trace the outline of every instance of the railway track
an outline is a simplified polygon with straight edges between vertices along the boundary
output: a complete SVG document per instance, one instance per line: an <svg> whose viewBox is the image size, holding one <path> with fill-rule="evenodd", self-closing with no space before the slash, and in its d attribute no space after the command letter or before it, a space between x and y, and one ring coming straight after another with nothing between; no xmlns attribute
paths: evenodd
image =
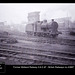
<svg viewBox="0 0 75 75"><path fill-rule="evenodd" d="M69 52L67 50L67 53L64 49L64 51L52 50L48 50L38 49L34 48L34 46L30 48L28 47L30 46L26 47L28 46L20 47L22 46L17 46L13 45L15 46L10 45L6 44L8 45L4 44L5 45L1 44L0 47L0 56L4 56L10 58L14 58L18 59L29 60L31 62L31 61L35 62L39 62L43 64L43 65L47 64L50 65L48 64L53 64L58 65L56 64L62 65L60 64L67 65L75 65L75 53ZM35 65L35 63L33 63L31 64Z"/></svg>
<svg viewBox="0 0 75 75"><path fill-rule="evenodd" d="M66 45L75 46L75 39L70 39L72 38L68 39L70 38L58 38L60 37L56 38L49 38L37 37L29 36L29 37L25 35L26 36L22 35L24 36L21 36L17 35L19 36L13 35L9 35L9 37L7 37L7 40L10 36L11 39L12 37L18 40L22 40L34 42L45 43L51 44L55 44ZM5 39L5 37L1 38L0 36L0 39L4 39L3 38Z"/></svg>
<svg viewBox="0 0 75 75"><path fill-rule="evenodd" d="M69 39L65 38L67 39L55 38L49 38L37 37L17 36L12 36L18 40L18 43L14 44L2 43L0 43L0 57L4 57L7 59L5 60L1 60L6 62L7 60L8 62L7 64L11 64L13 63L9 63L10 59L12 59L12 61L15 61L16 59L17 64L19 61L19 64L32 65L39 65L37 64L42 65L75 65L75 40L73 39ZM12 37L11 35L10 39Z"/></svg>
<svg viewBox="0 0 75 75"><path fill-rule="evenodd" d="M16 36L14 35L12 36L18 40L22 40L35 42L44 43L55 44L66 45L75 46L75 39L70 39L72 38L68 39L70 38L48 38L38 37L28 36L30 37L26 36Z"/></svg>

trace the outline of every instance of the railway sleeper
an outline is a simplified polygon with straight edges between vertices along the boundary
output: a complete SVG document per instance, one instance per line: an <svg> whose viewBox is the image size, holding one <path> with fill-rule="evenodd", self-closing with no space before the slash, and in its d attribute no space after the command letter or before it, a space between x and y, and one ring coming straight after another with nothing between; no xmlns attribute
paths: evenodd
<svg viewBox="0 0 75 75"><path fill-rule="evenodd" d="M24 53L24 54L36 56L41 56L40 57L42 56L46 58L44 59L46 59L51 60L49 59L56 60L54 59L58 60L62 61L60 60L64 61L65 59L65 62L71 62L70 63L74 62L75 64L75 59L71 58L61 57L50 55L46 55L40 54L42 55L37 54L37 55L36 54L32 54ZM48 60L46 60L46 61L47 61ZM68 61L66 61L66 60L67 60Z"/></svg>
<svg viewBox="0 0 75 75"><path fill-rule="evenodd" d="M6 56L8 55L3 55L2 53L2 56L5 56L9 58L9 57L12 58L12 57L18 59L23 59L28 61L28 60L32 61L45 63L49 63L57 65L58 64L62 65L64 63L57 62L53 61L55 62L51 61L46 61L34 59L29 58L25 57L27 58L23 57L25 58L21 57L17 57L10 55ZM1 52L0 54L1 56ZM13 58L13 60L14 60L14 59ZM29 65L29 64L28 63L28 65ZM66 65L67 65L67 64L66 63Z"/></svg>
<svg viewBox="0 0 75 75"><path fill-rule="evenodd" d="M2 49L11 50L34 50L39 51L43 52L41 51L46 52L52 52L61 53L62 55L62 53L71 55L75 55L75 53L66 51L64 50L65 51L61 50L62 51L56 50L48 50L42 49L44 50L40 49L35 48L35 49L32 47L28 47L30 48L26 47L22 48L24 47L12 46L13 47L9 46L8 47L6 46L7 47L3 46L3 48L1 45L0 50Z"/></svg>
<svg viewBox="0 0 75 75"><path fill-rule="evenodd" d="M31 50L33 52L33 51L35 52L36 55L36 51L38 51L40 53L41 52L41 53L44 53L49 55L49 53L54 55L55 54L55 55L59 55L60 56L61 55L65 56L66 55L68 57L69 56L69 57L75 57L75 53L72 53L73 52L55 51L55 50L48 50L48 51L47 50L32 49L32 48L21 48L21 49L20 48L14 48L12 49L12 48L5 48L3 47L3 49L0 49L0 51L5 51L5 52L7 51L8 53L10 50L11 52L16 52L15 50L20 51L21 50L22 54L23 52L29 52ZM21 49L23 49L22 51ZM35 51L34 51L35 50Z"/></svg>

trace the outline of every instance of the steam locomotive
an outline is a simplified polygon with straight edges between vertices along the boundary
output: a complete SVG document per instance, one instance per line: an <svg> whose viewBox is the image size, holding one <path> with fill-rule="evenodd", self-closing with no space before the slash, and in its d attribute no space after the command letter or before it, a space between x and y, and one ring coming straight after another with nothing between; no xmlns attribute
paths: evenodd
<svg viewBox="0 0 75 75"><path fill-rule="evenodd" d="M62 33L58 31L54 33L51 32L52 28L51 30L51 23L47 23L47 20L43 20L45 21L39 21L29 24L27 24L26 29L27 36L28 35L36 36L43 37L55 37L59 35L60 34Z"/></svg>
<svg viewBox="0 0 75 75"><path fill-rule="evenodd" d="M57 31L54 33L51 32L51 22L48 23L47 20L40 21L39 18L39 12L32 12L28 14L28 24L26 26L26 31L27 35L37 36L41 37L39 36L44 37L55 37L59 35L60 34L62 33L58 31Z"/></svg>

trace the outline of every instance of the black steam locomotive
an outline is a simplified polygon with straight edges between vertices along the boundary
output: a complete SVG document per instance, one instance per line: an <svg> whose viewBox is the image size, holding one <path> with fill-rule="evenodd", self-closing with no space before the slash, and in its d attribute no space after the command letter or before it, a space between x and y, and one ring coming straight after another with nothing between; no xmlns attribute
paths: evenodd
<svg viewBox="0 0 75 75"><path fill-rule="evenodd" d="M52 31L51 27L51 23L47 23L47 20L43 20L45 21L38 21L34 23L28 24L27 24L26 28L26 32L28 35L37 36L41 37L39 36L44 37L55 37L59 35L60 34L62 33L57 30L55 33L52 33L51 29Z"/></svg>
<svg viewBox="0 0 75 75"><path fill-rule="evenodd" d="M28 24L26 26L26 31L27 35L39 36L40 38L40 36L43 37L55 37L59 34L61 33L58 31L57 31L54 33L51 32L52 28L51 27L51 23L49 22L48 24L47 20L40 21L39 18L39 12L32 12L28 14Z"/></svg>

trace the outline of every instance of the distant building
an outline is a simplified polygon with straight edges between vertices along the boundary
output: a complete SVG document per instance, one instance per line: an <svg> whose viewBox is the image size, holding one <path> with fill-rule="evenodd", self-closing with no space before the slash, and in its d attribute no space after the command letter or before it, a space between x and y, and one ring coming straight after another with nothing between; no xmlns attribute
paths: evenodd
<svg viewBox="0 0 75 75"><path fill-rule="evenodd" d="M0 26L4 26L4 22L0 22Z"/></svg>
<svg viewBox="0 0 75 75"><path fill-rule="evenodd" d="M0 22L0 30L3 30L4 26L4 22Z"/></svg>
<svg viewBox="0 0 75 75"><path fill-rule="evenodd" d="M6 21L2 22L0 22L0 30L5 31L9 31L10 29L10 25L8 25L7 26Z"/></svg>
<svg viewBox="0 0 75 75"><path fill-rule="evenodd" d="M40 17L39 13L41 12L30 12L32 13L28 13L28 23L33 23L37 21L40 21Z"/></svg>
<svg viewBox="0 0 75 75"><path fill-rule="evenodd" d="M59 23L59 27L61 27L68 28L71 22L71 17L65 17L61 18L58 18L54 20L57 21Z"/></svg>

